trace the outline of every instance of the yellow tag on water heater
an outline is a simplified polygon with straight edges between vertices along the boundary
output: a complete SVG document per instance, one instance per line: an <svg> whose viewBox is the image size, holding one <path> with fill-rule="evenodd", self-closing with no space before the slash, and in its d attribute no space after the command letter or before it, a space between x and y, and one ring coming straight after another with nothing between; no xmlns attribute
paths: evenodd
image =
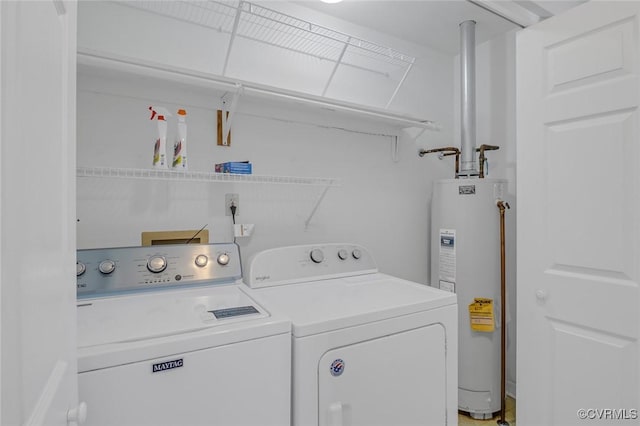
<svg viewBox="0 0 640 426"><path fill-rule="evenodd" d="M470 326L473 331L484 332L493 332L495 328L494 312L493 305L493 299L479 298L474 298L474 302L469 305L469 310Z"/></svg>

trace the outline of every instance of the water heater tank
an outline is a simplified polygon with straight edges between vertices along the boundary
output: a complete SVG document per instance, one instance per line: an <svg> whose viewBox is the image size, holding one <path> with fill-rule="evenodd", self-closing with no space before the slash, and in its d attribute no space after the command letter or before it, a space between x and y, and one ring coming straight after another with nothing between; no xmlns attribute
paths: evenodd
<svg viewBox="0 0 640 426"><path fill-rule="evenodd" d="M460 411L468 412L472 417L480 419L490 418L501 409L501 378L500 287L500 220L496 200L502 199L507 181L499 179L446 179L434 183L432 203L431 243L431 286L457 293L459 317L459 359L458 406Z"/></svg>

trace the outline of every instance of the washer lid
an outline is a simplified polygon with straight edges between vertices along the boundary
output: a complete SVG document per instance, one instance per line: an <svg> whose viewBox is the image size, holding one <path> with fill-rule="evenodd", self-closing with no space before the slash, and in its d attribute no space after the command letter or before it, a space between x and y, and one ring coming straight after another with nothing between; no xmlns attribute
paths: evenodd
<svg viewBox="0 0 640 426"><path fill-rule="evenodd" d="M419 312L457 303L456 295L435 288L379 273L365 275L256 289L252 292L258 300L271 310L279 312L289 317L293 324L293 333L296 338L368 323Z"/></svg>
<svg viewBox="0 0 640 426"><path fill-rule="evenodd" d="M269 317L269 313L251 298L236 284L211 287L203 287L186 290L166 291L133 295L79 300L77 309L78 323L78 344L80 348L106 344L132 342L214 328L219 329L238 323Z"/></svg>

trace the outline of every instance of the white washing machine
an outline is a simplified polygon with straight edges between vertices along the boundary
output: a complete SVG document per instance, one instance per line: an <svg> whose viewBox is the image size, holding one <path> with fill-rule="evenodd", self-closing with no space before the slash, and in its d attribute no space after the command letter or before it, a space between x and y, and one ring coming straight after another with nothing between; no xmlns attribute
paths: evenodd
<svg viewBox="0 0 640 426"><path fill-rule="evenodd" d="M457 425L457 304L455 294L379 273L370 253L363 247L351 244L324 244L285 247L268 250L254 255L245 274L245 281L254 291L254 297L267 308L286 315L292 321L293 367L292 409L294 426L394 426Z"/></svg>
<svg viewBox="0 0 640 426"><path fill-rule="evenodd" d="M236 244L212 244L78 250L78 359L80 400L87 402L88 412L86 425L122 426L161 425L281 426L290 424L290 388L291 360L290 321L265 309L249 296L241 280L240 258Z"/></svg>

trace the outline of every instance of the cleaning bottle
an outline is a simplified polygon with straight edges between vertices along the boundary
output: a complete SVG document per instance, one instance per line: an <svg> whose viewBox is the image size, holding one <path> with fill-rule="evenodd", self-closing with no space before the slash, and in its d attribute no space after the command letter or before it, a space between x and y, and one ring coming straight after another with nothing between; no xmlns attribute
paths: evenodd
<svg viewBox="0 0 640 426"><path fill-rule="evenodd" d="M168 168L166 153L166 145L167 123L166 118L171 115L166 108L154 106L150 106L151 115L150 120L157 120L158 136L155 142L154 147L153 160L152 164L154 168Z"/></svg>
<svg viewBox="0 0 640 426"><path fill-rule="evenodd" d="M182 109L177 110L178 118L178 122L177 126L178 134L177 138L174 144L174 152L172 166L175 169L184 170L188 170L187 157L187 152L186 141L187 137L186 110Z"/></svg>

